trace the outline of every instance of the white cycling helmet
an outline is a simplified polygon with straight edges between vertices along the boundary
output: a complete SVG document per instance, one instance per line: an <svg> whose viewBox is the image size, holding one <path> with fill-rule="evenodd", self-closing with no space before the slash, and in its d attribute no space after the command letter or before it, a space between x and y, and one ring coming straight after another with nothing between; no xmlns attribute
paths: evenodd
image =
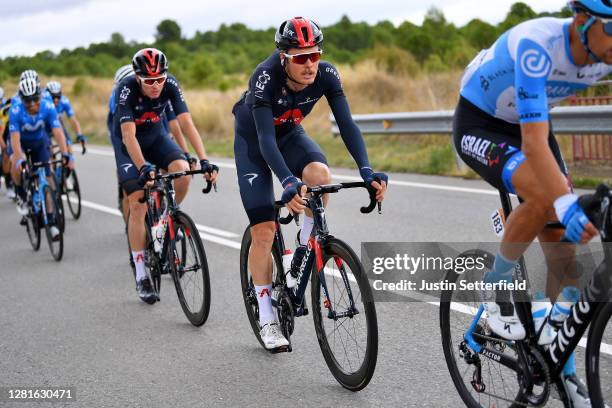
<svg viewBox="0 0 612 408"><path fill-rule="evenodd" d="M31 69L26 70L21 73L20 77L20 82L25 79L28 78L34 79L39 87L40 87L40 79L36 71Z"/></svg>
<svg viewBox="0 0 612 408"><path fill-rule="evenodd" d="M46 88L52 96L57 96L61 95L61 85L59 82L55 81L49 81L47 84Z"/></svg>
<svg viewBox="0 0 612 408"><path fill-rule="evenodd" d="M40 86L33 77L27 77L20 80L19 85L19 96L22 98L26 98L34 96L40 94Z"/></svg>
<svg viewBox="0 0 612 408"><path fill-rule="evenodd" d="M115 84L119 82L125 78L131 75L134 75L134 71L132 66L130 63L119 68L116 72L114 78L114 82Z"/></svg>

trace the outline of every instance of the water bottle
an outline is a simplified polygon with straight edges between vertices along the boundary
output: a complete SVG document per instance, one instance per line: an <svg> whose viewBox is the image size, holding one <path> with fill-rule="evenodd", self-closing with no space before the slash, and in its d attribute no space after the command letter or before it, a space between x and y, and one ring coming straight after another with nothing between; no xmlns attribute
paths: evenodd
<svg viewBox="0 0 612 408"><path fill-rule="evenodd" d="M557 302L553 305L545 324L542 329L542 331L538 340L538 344L543 345L551 344L556 336L558 330L569 315L572 305L578 301L579 297L579 289L569 286L564 288L558 298Z"/></svg>
<svg viewBox="0 0 612 408"><path fill-rule="evenodd" d="M291 265L293 257L293 253L292 253L291 249L286 249L284 254L282 258L283 268L285 274L286 282L288 288L293 288L297 284L297 280L292 276L291 271Z"/></svg>
<svg viewBox="0 0 612 408"><path fill-rule="evenodd" d="M536 333L538 333L540 330L550 312L552 305L549 300L541 290L535 293L533 300L531 304L531 309Z"/></svg>

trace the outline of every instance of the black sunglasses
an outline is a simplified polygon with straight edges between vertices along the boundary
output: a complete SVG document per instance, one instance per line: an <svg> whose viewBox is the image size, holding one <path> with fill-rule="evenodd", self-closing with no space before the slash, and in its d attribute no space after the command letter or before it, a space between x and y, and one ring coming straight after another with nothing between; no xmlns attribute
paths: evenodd
<svg viewBox="0 0 612 408"><path fill-rule="evenodd" d="M26 104L30 104L37 103L40 101L40 96L38 95L34 95L36 96L32 96L22 97L23 102Z"/></svg>

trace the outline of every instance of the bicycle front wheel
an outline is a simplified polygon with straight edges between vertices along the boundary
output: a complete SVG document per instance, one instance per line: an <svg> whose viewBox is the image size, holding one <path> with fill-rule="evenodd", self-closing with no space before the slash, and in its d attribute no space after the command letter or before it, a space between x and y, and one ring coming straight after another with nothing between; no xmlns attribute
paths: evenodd
<svg viewBox="0 0 612 408"><path fill-rule="evenodd" d="M587 379L592 407L606 407L612 403L612 352L610 345L612 342L612 326L607 326L612 317L612 303L608 302L602 306L600 311L590 328L587 345Z"/></svg>
<svg viewBox="0 0 612 408"><path fill-rule="evenodd" d="M64 191L66 195L68 207L74 219L79 219L81 214L81 196L78 178L75 170L73 169L71 170L64 170L62 174L63 180Z"/></svg>
<svg viewBox="0 0 612 408"><path fill-rule="evenodd" d="M211 297L209 272L206 255L202 241L196 226L192 219L185 213L178 211L174 217L175 240L174 245L170 245L169 257L168 261L171 268L171 272L180 304L188 320L195 326L202 326L206 321L209 314Z"/></svg>
<svg viewBox="0 0 612 408"><path fill-rule="evenodd" d="M41 240L41 219L40 215L33 212L30 207L29 213L25 216L26 224L26 231L30 242L33 249L37 252L40 248Z"/></svg>
<svg viewBox="0 0 612 408"><path fill-rule="evenodd" d="M54 238L51 232L52 225L47 221L45 224L45 231L50 251L54 260L59 261L63 258L63 232L60 223L60 217L59 208L57 204L57 198L55 192L47 184L43 189L43 196L45 200L45 204L42 209L46 211L48 215L52 215L56 222L56 225L59 230L59 234ZM52 209L46 208L47 203L51 202L53 207Z"/></svg>
<svg viewBox="0 0 612 408"><path fill-rule="evenodd" d="M441 293L440 310L440 322L442 346L449 373L458 392L466 406L471 408L508 406L514 408L524 407L527 401L517 380L517 373L509 368L471 349L464 338L478 313L481 302L477 294L455 290L446 290ZM514 342L502 340L492 333L483 313L474 327L473 337L480 345L502 353L514 359L518 358ZM478 250L461 253L458 257L481 257L487 260L485 270L490 270L494 255ZM469 281L477 280L471 277L471 271L460 274L450 270L443 280L454 284L461 276Z"/></svg>
<svg viewBox="0 0 612 408"><path fill-rule="evenodd" d="M378 349L378 332L376 310L368 280L359 258L347 244L337 239L333 238L327 241L323 249L324 255L324 267L320 272L313 271L311 283L311 291L314 325L320 347L325 360L334 377L344 387L352 391L359 391L368 385L375 371ZM327 289L329 297L325 295L323 283Z"/></svg>

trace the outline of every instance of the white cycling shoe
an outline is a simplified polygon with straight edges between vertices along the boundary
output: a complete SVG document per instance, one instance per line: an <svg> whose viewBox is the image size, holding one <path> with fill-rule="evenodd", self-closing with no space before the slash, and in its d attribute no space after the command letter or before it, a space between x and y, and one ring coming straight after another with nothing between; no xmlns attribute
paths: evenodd
<svg viewBox="0 0 612 408"><path fill-rule="evenodd" d="M17 204L17 210L19 214L23 216L27 216L29 211L28 208L27 203L19 198L18 197Z"/></svg>
<svg viewBox="0 0 612 408"><path fill-rule="evenodd" d="M517 314L513 304L510 300L496 303L496 291L482 291L481 296L483 306L487 316L487 321L490 328L495 334L502 338L509 340L521 340L525 338L526 334L525 329Z"/></svg>
<svg viewBox="0 0 612 408"><path fill-rule="evenodd" d="M6 192L6 197L11 200L14 200L16 198L16 194L13 188L11 187L12 188L8 188Z"/></svg>
<svg viewBox="0 0 612 408"><path fill-rule="evenodd" d="M568 396L571 400L574 408L591 408L591 403L588 392L587 388L583 382L574 374L570 376L565 377L564 380Z"/></svg>
<svg viewBox="0 0 612 408"><path fill-rule="evenodd" d="M264 325L260 330L260 336L264 345L267 350L272 350L288 346L289 344L288 340L285 338L281 332L278 322L274 321Z"/></svg>

